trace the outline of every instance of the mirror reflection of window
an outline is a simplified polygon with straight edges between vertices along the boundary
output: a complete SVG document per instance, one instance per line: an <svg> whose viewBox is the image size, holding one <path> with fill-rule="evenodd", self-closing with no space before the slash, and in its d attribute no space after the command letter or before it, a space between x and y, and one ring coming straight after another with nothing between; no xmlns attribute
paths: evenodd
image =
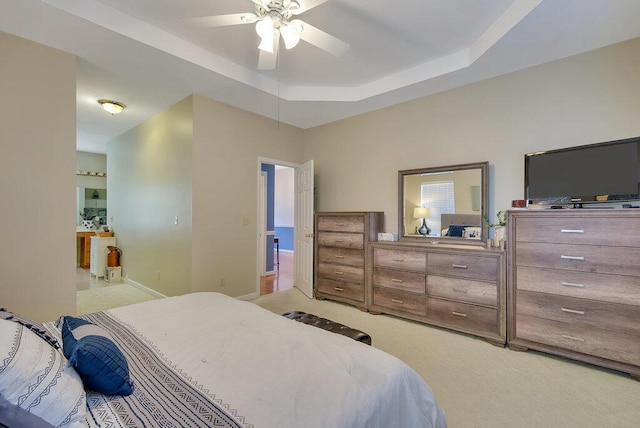
<svg viewBox="0 0 640 428"><path fill-rule="evenodd" d="M454 185L453 181L436 181L434 182L423 182L421 185L421 206L430 208L430 216L426 219L431 229L431 235L438 236L442 236L441 214L455 214L455 198Z"/></svg>

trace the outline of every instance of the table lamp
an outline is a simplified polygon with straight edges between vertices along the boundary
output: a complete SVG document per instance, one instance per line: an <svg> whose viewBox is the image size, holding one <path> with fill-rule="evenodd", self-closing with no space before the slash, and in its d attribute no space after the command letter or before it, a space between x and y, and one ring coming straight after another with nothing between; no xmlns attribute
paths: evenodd
<svg viewBox="0 0 640 428"><path fill-rule="evenodd" d="M426 219L429 215L429 208L423 207L414 208L413 218L417 219L422 218L422 224L420 228L418 228L418 233L423 236L429 235L430 230L426 223Z"/></svg>

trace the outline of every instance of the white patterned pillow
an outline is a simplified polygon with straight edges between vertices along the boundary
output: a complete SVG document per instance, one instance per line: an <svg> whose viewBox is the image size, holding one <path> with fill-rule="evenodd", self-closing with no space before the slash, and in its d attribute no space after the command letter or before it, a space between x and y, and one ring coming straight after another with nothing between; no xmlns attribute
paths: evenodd
<svg viewBox="0 0 640 428"><path fill-rule="evenodd" d="M66 360L62 354L21 324L0 319L0 394L9 402L43 419L54 426L67 427L83 426L86 409L86 396L81 379L72 367L67 367Z"/></svg>

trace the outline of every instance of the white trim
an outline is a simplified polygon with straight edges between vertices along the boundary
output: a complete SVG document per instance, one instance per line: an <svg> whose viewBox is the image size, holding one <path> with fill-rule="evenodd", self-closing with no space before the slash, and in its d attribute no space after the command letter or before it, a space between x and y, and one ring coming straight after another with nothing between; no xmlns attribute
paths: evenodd
<svg viewBox="0 0 640 428"><path fill-rule="evenodd" d="M157 298L166 298L169 297L152 289L142 284L132 280L127 277L125 279L125 283L126 283L147 293Z"/></svg>
<svg viewBox="0 0 640 428"><path fill-rule="evenodd" d="M292 168L298 168L303 164L301 164L264 157L258 155L257 162L257 191L256 195L257 201L257 218L259 219L262 214L260 201L261 193L262 164L268 164L276 166L284 166ZM256 247L257 255L256 260L257 264L256 269L256 292L248 296L256 295L257 298L260 294L260 284L262 273L262 267L263 259L261 256L262 247L266 250L266 245L262 245L262 241L260 235L259 230L256 239L257 243Z"/></svg>
<svg viewBox="0 0 640 428"><path fill-rule="evenodd" d="M254 292L246 295L236 297L236 299L240 300L249 301L259 297L259 293L258 292Z"/></svg>

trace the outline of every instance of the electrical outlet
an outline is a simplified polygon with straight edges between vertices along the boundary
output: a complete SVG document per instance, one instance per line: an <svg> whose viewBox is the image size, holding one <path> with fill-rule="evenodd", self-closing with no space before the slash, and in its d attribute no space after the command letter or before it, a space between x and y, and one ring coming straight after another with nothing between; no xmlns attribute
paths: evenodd
<svg viewBox="0 0 640 428"><path fill-rule="evenodd" d="M242 226L248 226L249 224L249 218L245 217L244 216L241 220L242 222Z"/></svg>
<svg viewBox="0 0 640 428"><path fill-rule="evenodd" d="M174 225L178 225L179 223L179 217L177 216L175 216L174 221Z"/></svg>
<svg viewBox="0 0 640 428"><path fill-rule="evenodd" d="M156 272L157 276L157 280L160 280L160 271L159 270Z"/></svg>
<svg viewBox="0 0 640 428"><path fill-rule="evenodd" d="M226 286L225 285L225 278L223 277L224 278L220 278L219 285L222 287Z"/></svg>

